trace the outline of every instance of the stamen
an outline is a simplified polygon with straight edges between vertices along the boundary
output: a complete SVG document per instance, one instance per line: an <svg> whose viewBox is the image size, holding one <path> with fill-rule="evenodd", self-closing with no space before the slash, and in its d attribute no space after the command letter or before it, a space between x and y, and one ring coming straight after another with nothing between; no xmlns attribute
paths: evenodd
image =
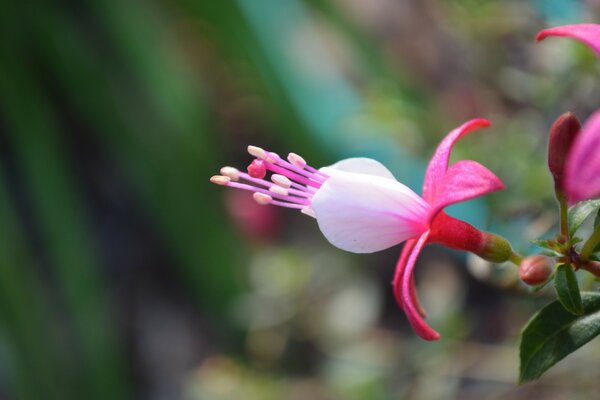
<svg viewBox="0 0 600 400"><path fill-rule="evenodd" d="M289 153L287 158L290 163L295 166L299 168L303 169L307 164L304 158L297 154L293 153Z"/></svg>
<svg viewBox="0 0 600 400"><path fill-rule="evenodd" d="M273 202L273 198L266 194L257 192L253 194L253 197L256 202L261 205L267 205Z"/></svg>
<svg viewBox="0 0 600 400"><path fill-rule="evenodd" d="M265 161L272 163L279 163L277 162L281 160L281 158L277 153L271 152L265 152L267 153L266 156Z"/></svg>
<svg viewBox="0 0 600 400"><path fill-rule="evenodd" d="M288 190L276 185L274 185L270 187L269 190L270 191L274 193L278 194L282 196L288 196L289 194Z"/></svg>
<svg viewBox="0 0 600 400"><path fill-rule="evenodd" d="M315 211L310 208L312 197L326 180L328 176L308 165L302 157L294 153L288 155L287 160L283 159L276 153L268 151L256 146L248 146L248 153L256 157L247 168L248 173L239 170L228 166L221 168L221 175L214 176L210 179L213 183L239 189L253 192L253 198L261 205L272 205L296 209L316 219ZM272 172L270 181L266 179L267 171Z"/></svg>
<svg viewBox="0 0 600 400"><path fill-rule="evenodd" d="M258 193L262 193L271 197L274 197L280 200L303 205L305 206L310 205L310 198L304 197L300 197L285 195L273 192L254 186L242 183L234 182L229 182L226 186ZM271 187L275 187L271 183Z"/></svg>
<svg viewBox="0 0 600 400"><path fill-rule="evenodd" d="M230 183L231 179L229 177L225 176L217 175L215 175L210 178L210 182L215 184L220 185L226 186Z"/></svg>
<svg viewBox="0 0 600 400"><path fill-rule="evenodd" d="M248 153L256 158L264 160L267 156L267 152L263 149L259 147L250 145L247 148Z"/></svg>
<svg viewBox="0 0 600 400"><path fill-rule="evenodd" d="M286 189L291 187L292 186L292 182L286 177L282 175L278 174L273 174L271 178L272 181L276 184Z"/></svg>
<svg viewBox="0 0 600 400"><path fill-rule="evenodd" d="M266 168L272 171L283 175L305 185L308 185L317 188L321 187L322 181L313 180L307 177L304 177L289 170L287 170L274 164L267 163Z"/></svg>
<svg viewBox="0 0 600 400"><path fill-rule="evenodd" d="M220 168L220 173L225 176L230 178L230 179L234 181L238 181L240 176L240 171L237 169L233 167L227 166Z"/></svg>

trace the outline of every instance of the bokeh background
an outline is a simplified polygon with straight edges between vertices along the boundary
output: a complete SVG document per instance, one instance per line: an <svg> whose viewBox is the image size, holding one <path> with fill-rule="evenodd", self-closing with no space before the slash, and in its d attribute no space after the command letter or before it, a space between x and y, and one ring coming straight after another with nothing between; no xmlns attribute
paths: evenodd
<svg viewBox="0 0 600 400"><path fill-rule="evenodd" d="M514 266L494 265L431 245L420 257L416 279L431 322L443 335L441 342L425 343L415 336L393 299L390 284L399 247L372 255L350 255L327 244L313 220L296 212L255 205L249 195L209 184L208 178L226 163L243 168L252 160L244 151L249 143L281 153L298 152L317 167L356 154L376 158L418 192L428 157L446 132L473 117L490 118L494 127L463 139L456 147L452 159L475 159L503 178L509 189L451 209L449 213L508 237L520 251L531 251L530 240L550 233L557 222L544 155L548 126L564 111L574 111L582 120L599 105L600 66L595 56L580 44L558 39L535 45L535 32L555 24L600 21L600 1L538 0L206 0L0 1L0 399L165 399L288 399L591 399L598 394L598 345L593 343L566 359L537 383L516 387L519 330L538 307L550 301L552 291L532 296L516 282Z"/></svg>

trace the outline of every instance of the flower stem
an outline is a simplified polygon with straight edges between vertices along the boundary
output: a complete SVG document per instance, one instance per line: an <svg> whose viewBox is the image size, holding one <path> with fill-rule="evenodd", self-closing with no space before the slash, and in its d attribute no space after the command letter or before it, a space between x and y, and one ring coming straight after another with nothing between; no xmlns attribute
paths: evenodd
<svg viewBox="0 0 600 400"><path fill-rule="evenodd" d="M513 250L510 257L508 261L509 261L516 265L516 266L520 266L521 262L523 261L523 257L517 253Z"/></svg>
<svg viewBox="0 0 600 400"><path fill-rule="evenodd" d="M568 205L565 196L559 188L555 189L556 198L559 204L560 220L560 232L562 236L568 240L570 237L568 223Z"/></svg>
<svg viewBox="0 0 600 400"><path fill-rule="evenodd" d="M596 247L600 242L600 227L599 225L588 239L582 248L580 256L583 261L587 261L593 252Z"/></svg>

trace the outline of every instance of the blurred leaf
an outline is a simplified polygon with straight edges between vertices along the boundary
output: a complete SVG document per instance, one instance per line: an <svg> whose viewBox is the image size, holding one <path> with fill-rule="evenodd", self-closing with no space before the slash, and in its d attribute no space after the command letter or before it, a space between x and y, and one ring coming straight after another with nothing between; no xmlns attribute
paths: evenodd
<svg viewBox="0 0 600 400"><path fill-rule="evenodd" d="M60 132L57 126L55 110L42 91L28 66L21 62L25 57L19 57L19 49L12 49L11 58L7 57L0 67L0 104L8 120L10 140L23 171L33 203L33 215L39 225L41 236L46 244L52 265L56 271L62 294L65 298L70 321L74 327L78 343L73 348L73 355L83 357L85 367L75 371L82 375L83 385L89 388L89 398L103 399L107 398L116 399L127 398L126 376L122 368L125 362L121 359L114 331L114 325L105 299L107 295L103 280L98 273L97 259L94 254L80 194L75 187L72 172L66 164L65 149Z"/></svg>
<svg viewBox="0 0 600 400"><path fill-rule="evenodd" d="M600 334L600 293L583 292L582 296L584 312L582 316L577 316L565 310L559 301L555 301L545 307L532 317L523 330L520 347L520 363L519 382L522 383L537 379L547 370L565 357L579 348Z"/></svg>
<svg viewBox="0 0 600 400"><path fill-rule="evenodd" d="M562 264L557 267L554 278L556 291L560 302L568 312L578 315L582 315L583 311L583 306L582 306L580 293L576 276L570 264Z"/></svg>
<svg viewBox="0 0 600 400"><path fill-rule="evenodd" d="M569 231L571 236L573 236L589 215L600 208L600 198L595 200L589 200L581 202L570 208L568 216L569 222Z"/></svg>
<svg viewBox="0 0 600 400"><path fill-rule="evenodd" d="M17 216L17 210L8 192L4 170L0 170L0 244L0 322L4 331L2 339L8 340L11 344L9 365L15 391L20 399L49 399L62 400L74 394L67 381L68 367L64 362L64 357L60 357L56 339L56 333L53 324L50 304L47 291L44 286L40 274L35 270L36 264L31 257L32 249L27 245L23 227ZM39 337L43 331L43 340Z"/></svg>

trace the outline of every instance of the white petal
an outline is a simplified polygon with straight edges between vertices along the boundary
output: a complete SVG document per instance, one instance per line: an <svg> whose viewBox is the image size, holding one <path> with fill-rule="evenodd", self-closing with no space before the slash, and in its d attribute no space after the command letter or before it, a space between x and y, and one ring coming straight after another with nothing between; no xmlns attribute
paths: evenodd
<svg viewBox="0 0 600 400"><path fill-rule="evenodd" d="M358 253L369 253L385 249L421 234L426 228L427 217L430 206L409 188L395 180L373 175L351 173L338 170L334 175L330 177L314 195L311 206L315 213L320 228L324 235L333 245L347 251Z"/></svg>
<svg viewBox="0 0 600 400"><path fill-rule="evenodd" d="M384 165L377 161L369 158L347 158L327 167L321 168L321 171L330 176L335 175L337 171L341 171L357 173L378 176L394 180L396 179L393 175Z"/></svg>

